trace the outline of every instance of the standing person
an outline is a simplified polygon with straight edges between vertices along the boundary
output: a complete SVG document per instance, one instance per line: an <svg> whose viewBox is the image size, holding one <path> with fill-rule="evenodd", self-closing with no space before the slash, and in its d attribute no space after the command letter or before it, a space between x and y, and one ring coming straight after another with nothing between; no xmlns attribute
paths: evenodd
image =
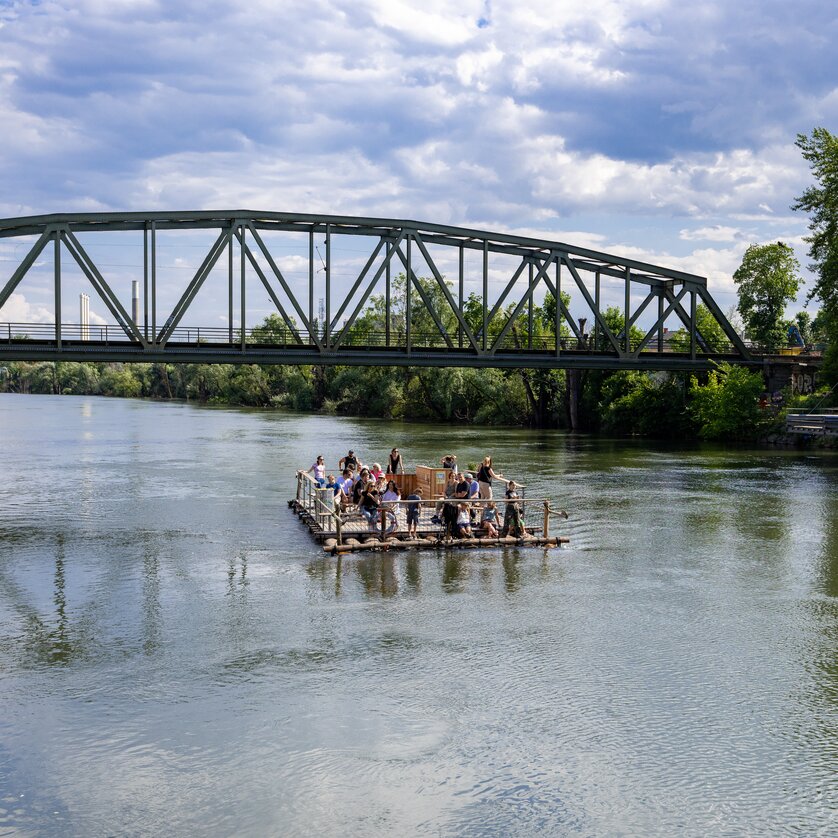
<svg viewBox="0 0 838 838"><path fill-rule="evenodd" d="M398 448L393 448L390 453L388 467L388 474L396 475L400 473L403 475L405 472L403 460Z"/></svg>
<svg viewBox="0 0 838 838"><path fill-rule="evenodd" d="M326 483L326 470L323 455L318 455L315 462L306 473L314 473L314 479L322 489Z"/></svg>
<svg viewBox="0 0 838 838"><path fill-rule="evenodd" d="M523 526L521 522L519 504L517 503L518 495L515 482L511 480L507 482L507 489L505 493L507 501L504 517L504 523L501 535L506 538L511 528L513 531L513 536L519 538L522 536Z"/></svg>
<svg viewBox="0 0 838 838"><path fill-rule="evenodd" d="M420 507L422 498L422 493L421 488L417 488L406 498L407 504L406 519L408 536L412 535L416 538L420 511Z"/></svg>
<svg viewBox="0 0 838 838"><path fill-rule="evenodd" d="M358 460L355 456L354 451L350 449L347 455L339 460L339 469L349 469L353 470L357 469L358 464Z"/></svg>
<svg viewBox="0 0 838 838"><path fill-rule="evenodd" d="M457 456L450 454L445 456L441 460L442 468L451 469L455 474L458 470L457 463Z"/></svg>
<svg viewBox="0 0 838 838"><path fill-rule="evenodd" d="M492 480L496 479L500 480L505 479L502 474L494 472L492 466L492 458L486 455L478 471L477 476L479 487L479 497L482 499L493 499L492 488Z"/></svg>

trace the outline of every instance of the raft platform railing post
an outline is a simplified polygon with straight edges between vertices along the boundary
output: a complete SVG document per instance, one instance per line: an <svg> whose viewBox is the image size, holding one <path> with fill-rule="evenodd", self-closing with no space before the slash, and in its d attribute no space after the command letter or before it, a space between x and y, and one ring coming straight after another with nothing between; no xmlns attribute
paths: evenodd
<svg viewBox="0 0 838 838"><path fill-rule="evenodd" d="M544 507L543 530L543 538L548 538L549 534L549 518L550 514L549 503L546 499L543 502Z"/></svg>

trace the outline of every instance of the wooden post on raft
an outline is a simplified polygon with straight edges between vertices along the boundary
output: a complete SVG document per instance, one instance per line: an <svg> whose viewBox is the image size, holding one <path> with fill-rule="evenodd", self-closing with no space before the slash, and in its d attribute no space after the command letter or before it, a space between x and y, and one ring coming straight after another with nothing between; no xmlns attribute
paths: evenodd
<svg viewBox="0 0 838 838"><path fill-rule="evenodd" d="M544 507L543 526L543 538L547 539L549 535L549 516L550 512L549 507L549 503L546 499L543 503Z"/></svg>
<svg viewBox="0 0 838 838"><path fill-rule="evenodd" d="M336 508L335 513L335 517L336 535L337 545L341 546L343 542L342 539L342 520L340 512Z"/></svg>
<svg viewBox="0 0 838 838"><path fill-rule="evenodd" d="M386 541L386 532L387 520L386 509L383 505L379 507L380 521L380 530L381 542Z"/></svg>

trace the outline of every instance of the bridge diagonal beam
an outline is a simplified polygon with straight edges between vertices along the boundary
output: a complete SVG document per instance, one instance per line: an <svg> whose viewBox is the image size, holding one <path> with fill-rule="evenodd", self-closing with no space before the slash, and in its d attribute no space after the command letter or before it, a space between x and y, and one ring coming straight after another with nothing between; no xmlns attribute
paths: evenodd
<svg viewBox="0 0 838 838"><path fill-rule="evenodd" d="M170 316L156 337L155 342L162 346L166 344L215 264L232 237L232 227L222 231L209 250L202 263L179 300L174 307ZM244 323L241 328L244 330Z"/></svg>
<svg viewBox="0 0 838 838"><path fill-rule="evenodd" d="M683 307L678 299L675 306L674 311L685 327L692 340L692 335L695 334L696 339L700 344L703 351L705 352L709 351L709 344L701 333L695 320L691 316L687 314ZM664 289L664 294L665 298L671 301L673 297L672 291L668 289ZM689 291L696 291L690 286L684 286Z"/></svg>
<svg viewBox="0 0 838 838"><path fill-rule="evenodd" d="M429 253L422 238L416 233L413 237L432 272L437 283L455 315L473 350L479 355L483 352L477 338L465 318L462 311L455 301L446 284L444 278ZM486 305L485 299L482 305Z"/></svg>
<svg viewBox="0 0 838 838"><path fill-rule="evenodd" d="M518 280L522 272L529 262L525 257L520 263L516 270L487 316L487 325L489 325L500 310L507 297ZM475 335L479 338L482 338L482 324ZM484 307L488 306L488 301L484 301Z"/></svg>
<svg viewBox="0 0 838 838"><path fill-rule="evenodd" d="M69 227L60 231L60 235L67 249L93 286L99 296L109 309L121 327L129 338L145 346L145 341L137 325L133 321L88 254L72 231Z"/></svg>
<svg viewBox="0 0 838 838"><path fill-rule="evenodd" d="M409 275L408 280L417 290L426 307L430 315L449 348L453 349L454 345L435 309L432 301L427 294L411 265L408 264L407 258L399 245L396 249L398 255Z"/></svg>
<svg viewBox="0 0 838 838"><path fill-rule="evenodd" d="M670 301L670 304L658 318L654 325L650 328L634 351L628 354L628 357L636 359L651 339L663 325L667 318L679 305L680 301L689 289L685 285L676 297Z"/></svg>
<svg viewBox="0 0 838 838"><path fill-rule="evenodd" d="M381 238L372 253L369 257L358 277L351 288L333 319L330 325L330 334L334 333L336 327L349 304L364 280L367 274L374 263L385 243L385 239Z"/></svg>
<svg viewBox="0 0 838 838"><path fill-rule="evenodd" d="M234 234L240 245L243 249L249 261L273 302L286 325L289 329L295 340L301 346L303 342L298 332L298 328L290 318L271 286L267 277L255 257L250 247L238 227Z"/></svg>
<svg viewBox="0 0 838 838"><path fill-rule="evenodd" d="M630 317L628 323L629 334L632 327L634 326L650 303L655 299L657 295L655 290L650 290L642 302Z"/></svg>
<svg viewBox="0 0 838 838"><path fill-rule="evenodd" d="M55 228L48 226L24 258L11 277L0 292L0 310L3 307L20 282L39 256L50 240L54 232Z"/></svg>
<svg viewBox="0 0 838 838"><path fill-rule="evenodd" d="M544 277L545 283L556 301L561 316L569 326L577 340L582 341L582 335L565 304L561 298L561 294L557 289L551 278L545 272ZM550 256L548 261L553 261L558 265L562 264L561 254L554 253ZM560 334L556 334L557 346L560 341Z"/></svg>
<svg viewBox="0 0 838 838"><path fill-rule="evenodd" d="M592 298L580 275L574 262L567 254L563 254L562 258L575 282L590 308L599 327L607 338L618 355L622 355L622 348L619 342L610 329L601 313L597 304Z"/></svg>
<svg viewBox="0 0 838 838"><path fill-rule="evenodd" d="M297 314L315 345L322 351L323 345L312 324L301 308L295 296L291 291L283 275L252 221L248 221L247 226L267 262L292 304Z"/></svg>
<svg viewBox="0 0 838 838"><path fill-rule="evenodd" d="M373 290L380 278L382 274L389 265L394 255L395 250L403 240L405 236L405 231L401 230L393 246L391 246L381 265L377 269L361 298L346 323L340 331L330 347L330 349L337 350L348 335L358 316L363 309ZM390 313L388 309L385 315L389 318Z"/></svg>
<svg viewBox="0 0 838 838"><path fill-rule="evenodd" d="M542 272L545 268L541 268L537 274L528 282L528 289L509 316L500 332L487 353L493 355L501 347L506 336L510 329L514 327L515 321L529 301L531 300L534 292L540 281Z"/></svg>
<svg viewBox="0 0 838 838"><path fill-rule="evenodd" d="M714 299L704 287L698 287L697 292L702 301L707 308L721 327L732 344L745 360L750 360L752 356L742 340L720 309Z"/></svg>

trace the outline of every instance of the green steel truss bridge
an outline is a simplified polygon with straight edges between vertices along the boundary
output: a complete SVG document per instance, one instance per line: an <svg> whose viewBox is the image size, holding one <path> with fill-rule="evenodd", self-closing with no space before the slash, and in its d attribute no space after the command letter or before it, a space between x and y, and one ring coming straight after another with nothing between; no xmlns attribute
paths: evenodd
<svg viewBox="0 0 838 838"><path fill-rule="evenodd" d="M555 241L404 220L234 210L177 212L56 214L0 220L0 360L19 360L497 367L501 368L704 369L719 360L748 364L761 363L739 337L709 293L704 277ZM40 322L11 322L7 314L35 278L40 284ZM83 286L100 316L86 323L75 292ZM712 339L697 324L699 305L718 326ZM109 255L118 239L122 254L134 247L132 263ZM606 305L620 308L619 323L606 322ZM178 247L187 247L190 259L172 258ZM276 328L259 328L269 313Z"/></svg>

